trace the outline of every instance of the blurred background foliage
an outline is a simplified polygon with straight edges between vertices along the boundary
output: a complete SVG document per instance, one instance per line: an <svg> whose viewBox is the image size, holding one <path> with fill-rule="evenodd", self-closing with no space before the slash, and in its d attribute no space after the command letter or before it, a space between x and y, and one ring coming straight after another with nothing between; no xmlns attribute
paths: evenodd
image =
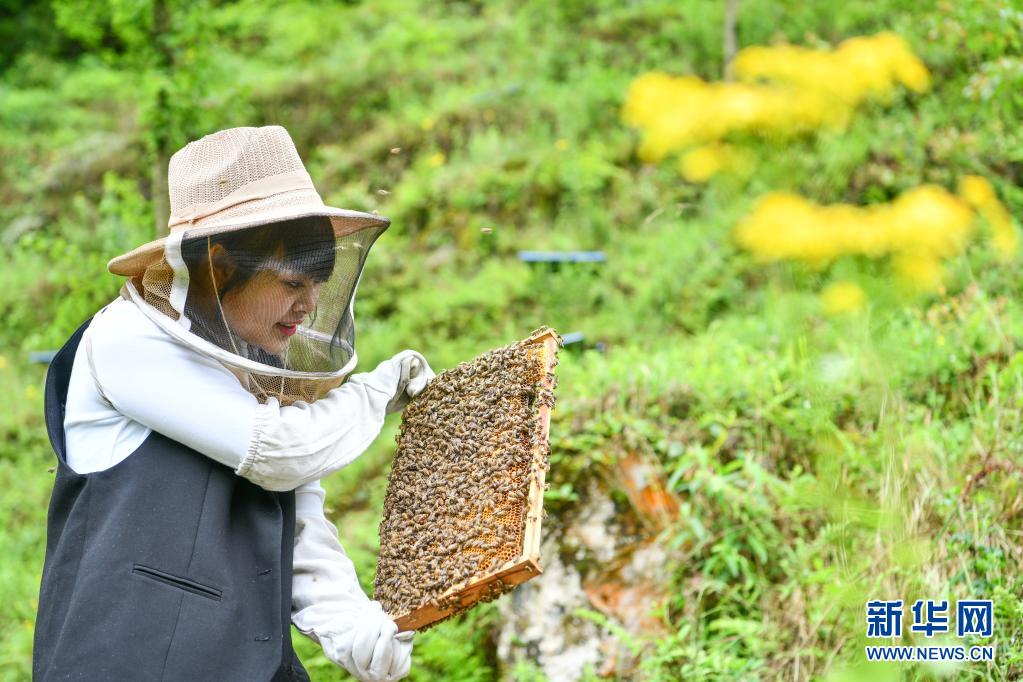
<svg viewBox="0 0 1023 682"><path fill-rule="evenodd" d="M574 515L595 495L608 494L620 518L638 519L641 540L670 550L662 600L648 604L659 627L633 630L600 603L564 619L595 622L625 653L577 671L582 680L600 675L655 680L704 678L879 679L891 676L1013 679L1023 672L1023 581L1020 407L1023 396L1023 314L1013 218L1023 207L1023 8L1019 0L913 1L740 0L735 31L737 47L793 45L829 53L850 38L892 32L929 73L860 102L835 126L802 125L779 136L760 123L721 138L740 158L713 146L693 161L640 154L642 135L622 109L637 78L653 72L717 83L727 76L723 30L727 0L416 2L107 0L28 3L0 0L0 377L8 402L0 417L0 511L4 554L0 572L0 679L27 680L52 460L42 421L42 365L28 363L28 352L53 349L119 290L105 261L153 237L167 208L161 182L169 154L186 142L223 127L274 123L287 126L327 203L383 213L394 221L367 264L356 308L362 370L406 347L419 348L439 371L545 324L586 337L563 351L545 533L580 573L597 570L598 559L565 543ZM996 662L949 669L863 665L866 599L994 599ZM793 256L808 239L866 229L858 216L889 210L898 227L897 201L922 186L972 210L952 248L897 250L931 258L923 286L906 286L883 249L841 249L822 259ZM543 661L496 647L506 613L492 604L417 637L412 680L543 679ZM394 421L365 457L327 482L331 514L367 588L372 584L376 533L395 426ZM614 473L632 457L648 463L677 509L653 523ZM604 265L529 267L515 258L519 249L603 250ZM785 237L793 248L768 258L735 228L752 220L773 245L796 222L805 228ZM346 676L296 634L314 680ZM756 221L769 198L782 198L780 219Z"/></svg>

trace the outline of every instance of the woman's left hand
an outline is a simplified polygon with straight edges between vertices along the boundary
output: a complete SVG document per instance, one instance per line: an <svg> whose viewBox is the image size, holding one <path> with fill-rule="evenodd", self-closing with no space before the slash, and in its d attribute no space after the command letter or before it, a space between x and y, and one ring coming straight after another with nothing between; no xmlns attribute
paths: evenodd
<svg viewBox="0 0 1023 682"><path fill-rule="evenodd" d="M410 670L413 632L398 633L397 626L375 600L358 613L358 617L350 629L332 640L329 646L323 647L327 656L344 667L361 682L393 682L406 676Z"/></svg>

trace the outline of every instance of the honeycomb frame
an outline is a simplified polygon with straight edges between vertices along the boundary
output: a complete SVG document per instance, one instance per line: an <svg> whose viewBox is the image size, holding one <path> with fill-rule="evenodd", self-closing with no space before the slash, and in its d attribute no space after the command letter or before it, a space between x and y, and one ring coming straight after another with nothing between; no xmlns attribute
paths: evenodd
<svg viewBox="0 0 1023 682"><path fill-rule="evenodd" d="M528 490L514 512L522 515L524 522L520 545L511 558L498 565L449 586L438 596L406 612L390 614L400 631L421 630L473 607L479 603L492 600L516 586L539 575L542 571L540 559L540 540L543 511L543 496L548 465L550 414L553 405L543 401L537 401L535 416L531 420L530 427L536 431L530 454L530 464L525 474L529 481ZM536 386L537 392L546 391L552 396L556 381L553 373L561 340L555 331L543 327L519 343L537 347L537 360L542 366ZM381 526L381 548L385 547L384 522ZM382 589L377 585L378 598ZM387 489L390 496L392 482Z"/></svg>

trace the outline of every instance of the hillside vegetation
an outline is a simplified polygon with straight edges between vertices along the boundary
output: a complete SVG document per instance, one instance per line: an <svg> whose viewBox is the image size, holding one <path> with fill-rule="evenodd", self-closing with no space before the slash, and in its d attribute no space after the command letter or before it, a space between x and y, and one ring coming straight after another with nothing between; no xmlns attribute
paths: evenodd
<svg viewBox="0 0 1023 682"><path fill-rule="evenodd" d="M1023 332L1019 261L1003 247L1017 225L978 220L968 238L927 263L926 286L901 278L896 251L839 251L824 259L766 255L736 236L735 227L764 206L758 199L781 191L823 205L881 206L927 184L954 195L968 175L986 179L1011 217L1023 211L1023 5L1017 0L959 2L742 0L738 12L738 46L792 44L828 50L850 37L892 32L927 66L928 87L895 87L886 98L863 100L840 124L768 134L739 129L727 141L750 161L741 172L716 174L670 153L652 160L621 112L634 79L654 71L717 82L724 77L723 0L461 2L169 2L170 22L162 40L153 44L151 2L58 2L0 19L0 254L0 377L8 405L0 414L0 603L0 680L27 680L53 462L41 415L44 366L28 362L30 352L57 348L79 324L116 295L121 282L104 268L108 259L153 237L153 168L169 149L223 127L275 123L288 127L326 203L384 214L393 221L369 258L355 305L361 372L406 347L422 351L438 371L546 325L586 337L562 351L544 531L561 562L586 576L603 576L605 559L574 543L566 529L600 495L613 503L618 557L632 545L664 548L663 577L639 627L602 601L560 616L566 624L588 622L617 645L615 657L578 671L581 680L608 674L630 679L931 679L939 670L918 664L865 664L865 602L876 599L993 599L995 607L994 660L942 669L961 679L1013 679L1023 673L1023 493L1020 489ZM496 646L509 607L499 601L417 636L411 680L543 680L544 664L523 645ZM364 456L327 481L329 512L369 591L396 420ZM605 251L606 264L532 268L516 259L518 249ZM654 514L622 477L624 465L640 461L666 503ZM297 632L294 638L314 680L348 679ZM928 643L907 632L903 643Z"/></svg>

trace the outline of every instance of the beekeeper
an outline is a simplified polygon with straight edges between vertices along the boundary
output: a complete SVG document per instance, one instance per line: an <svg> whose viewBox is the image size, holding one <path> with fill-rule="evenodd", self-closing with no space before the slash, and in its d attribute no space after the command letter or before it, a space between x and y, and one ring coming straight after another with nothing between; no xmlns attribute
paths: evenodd
<svg viewBox="0 0 1023 682"><path fill-rule="evenodd" d="M46 424L58 461L48 520L48 537L35 634L33 667L35 680L309 680L291 646L290 623L321 645L326 656L362 680L397 680L409 672L412 642L361 589L333 525L324 516L321 479L355 460L377 436L385 417L423 389L434 374L421 354L408 350L341 384L356 365L353 299L368 251L389 221L376 215L324 206L286 130L277 126L223 130L183 147L169 162L170 235L109 261L110 272L127 277L120 296L79 329L56 355L46 379Z"/></svg>

